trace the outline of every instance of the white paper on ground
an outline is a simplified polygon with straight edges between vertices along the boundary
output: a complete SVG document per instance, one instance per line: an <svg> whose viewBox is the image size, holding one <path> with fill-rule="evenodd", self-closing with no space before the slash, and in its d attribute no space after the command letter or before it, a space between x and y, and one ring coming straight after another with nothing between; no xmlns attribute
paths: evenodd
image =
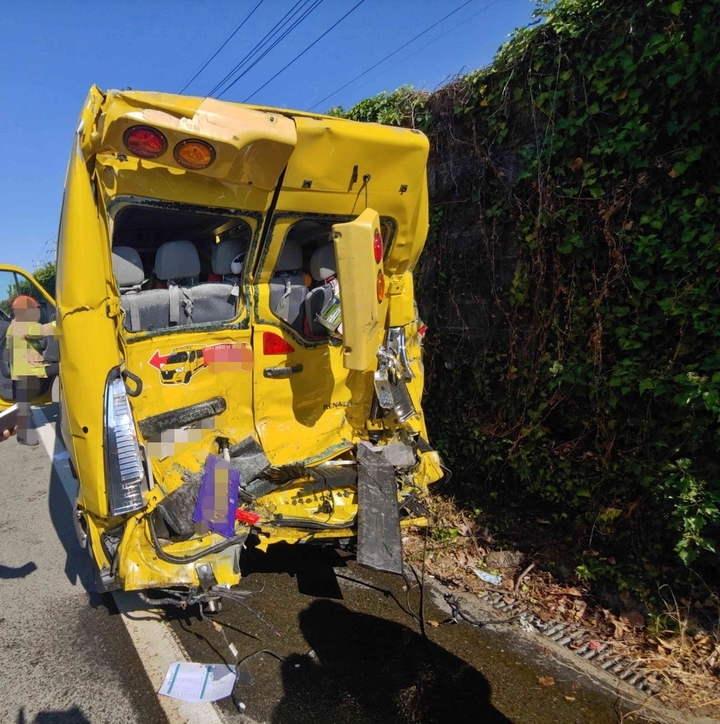
<svg viewBox="0 0 720 724"><path fill-rule="evenodd" d="M175 662L169 667L159 693L174 698L189 702L199 702L214 701L231 695L236 680L237 670L235 666L220 664L205 664L186 662Z"/></svg>

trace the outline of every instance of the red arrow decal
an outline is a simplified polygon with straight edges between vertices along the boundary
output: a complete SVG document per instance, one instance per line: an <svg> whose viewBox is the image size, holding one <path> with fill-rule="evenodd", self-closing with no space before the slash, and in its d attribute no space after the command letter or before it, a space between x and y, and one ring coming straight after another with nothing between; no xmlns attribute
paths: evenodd
<svg viewBox="0 0 720 724"><path fill-rule="evenodd" d="M156 350L153 356L149 361L149 364L159 370L160 370L162 365L167 361L170 355L160 355L158 350Z"/></svg>

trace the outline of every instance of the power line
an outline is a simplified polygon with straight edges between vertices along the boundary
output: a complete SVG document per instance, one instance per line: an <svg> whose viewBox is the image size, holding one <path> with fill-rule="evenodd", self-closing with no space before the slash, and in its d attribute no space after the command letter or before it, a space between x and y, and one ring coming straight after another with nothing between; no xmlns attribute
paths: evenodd
<svg viewBox="0 0 720 724"><path fill-rule="evenodd" d="M365 0L361 0L352 8L327 30L301 52L297 55L278 72L246 98L242 102L247 103L250 99L263 89L274 80L328 34L338 25L361 5L365 2Z"/></svg>
<svg viewBox="0 0 720 724"><path fill-rule="evenodd" d="M274 26L255 45L215 86L211 89L207 95L211 96L227 81L246 63L272 38L292 15L296 12L298 7L310 2L312 0L298 0Z"/></svg>
<svg viewBox="0 0 720 724"><path fill-rule="evenodd" d="M471 15L434 38L428 41L426 45L402 58L398 63L403 63L418 54L422 52L430 45L436 42L461 26L484 12L494 5L501 1L499 0L494 0L482 8L477 12ZM392 67L372 76L357 87L362 88L375 79L392 70Z"/></svg>
<svg viewBox="0 0 720 724"><path fill-rule="evenodd" d="M222 97L228 91L243 77L251 70L286 37L306 19L311 13L315 11L324 0L315 0L314 4L299 17L278 39L257 58L223 90L218 94L218 98Z"/></svg>
<svg viewBox="0 0 720 724"><path fill-rule="evenodd" d="M187 83L186 82L185 86L178 92L182 94L188 87L202 72L246 23L258 9L265 0L260 0L250 13L246 17L235 29L231 34L218 49Z"/></svg>
<svg viewBox="0 0 720 724"><path fill-rule="evenodd" d="M404 44L395 50L354 78L313 105L307 110L312 110L356 81L377 67L415 41L427 33L441 23L475 0L467 0L465 2Z"/></svg>

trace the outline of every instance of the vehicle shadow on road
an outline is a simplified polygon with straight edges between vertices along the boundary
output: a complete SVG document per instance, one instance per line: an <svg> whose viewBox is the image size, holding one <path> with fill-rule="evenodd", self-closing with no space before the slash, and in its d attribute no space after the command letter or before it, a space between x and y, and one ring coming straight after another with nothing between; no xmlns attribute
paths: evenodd
<svg viewBox="0 0 720 724"><path fill-rule="evenodd" d="M64 572L70 582L74 586L80 583L88 594L89 604L94 608L105 606L114 614L116 609L110 596L101 594L97 592L95 579L88 552L81 548L73 522L73 508L56 468L53 463L48 488L48 504L51 521L66 555ZM57 422L57 406L54 405L44 412L49 422ZM64 453L65 449L59 437L56 440L56 448L53 452L53 457L59 453Z"/></svg>
<svg viewBox="0 0 720 724"><path fill-rule="evenodd" d="M462 660L404 625L370 615L354 612L333 600L316 600L299 615L300 628L310 648L315 652L316 658L310 663L307 655L293 655L283 663L282 673L285 696L271 717L274 724L285 724L298 722L333 723L437 722L510 723L508 719L490 704L490 685L482 674Z"/></svg>
<svg viewBox="0 0 720 724"><path fill-rule="evenodd" d="M253 547L251 542L241 557L240 563L242 574L241 580L252 581L251 574L266 573L286 573L296 579L299 593L315 597L342 599L343 596L335 574L335 568L343 568L346 564L346 560L336 549L327 547L308 547L296 545L278 544L263 552Z"/></svg>

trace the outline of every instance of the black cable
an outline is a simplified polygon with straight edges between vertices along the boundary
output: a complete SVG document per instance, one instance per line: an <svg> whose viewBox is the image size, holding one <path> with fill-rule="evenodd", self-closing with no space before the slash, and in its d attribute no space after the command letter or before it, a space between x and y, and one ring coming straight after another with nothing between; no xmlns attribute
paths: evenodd
<svg viewBox="0 0 720 724"><path fill-rule="evenodd" d="M288 17L295 13L297 8L305 3L310 2L310 0L298 0L295 4L256 44L206 95L211 96L243 66L261 48L274 36L285 23Z"/></svg>
<svg viewBox="0 0 720 724"><path fill-rule="evenodd" d="M202 72L222 50L227 44L247 22L262 4L265 0L260 0L250 13L246 17L235 29L231 34L197 72L185 85L179 92L181 95L188 87Z"/></svg>
<svg viewBox="0 0 720 724"><path fill-rule="evenodd" d="M176 564L182 564L194 562L208 555L220 552L231 546L244 543L248 536L248 533L243 533L202 550L196 554L185 556L174 556L165 552L159 543L152 518L148 516L148 524L150 529L152 542L158 556L163 561Z"/></svg>
<svg viewBox="0 0 720 724"><path fill-rule="evenodd" d="M396 65L404 63L417 54L425 52L428 46L444 37L469 21L486 11L492 6L497 4L501 0L494 0L476 12L463 19L462 21L452 26L447 30L429 41L422 47L397 61ZM358 86L358 89L363 87L377 78L387 73L392 69L388 69L372 76L363 83Z"/></svg>
<svg viewBox="0 0 720 724"><path fill-rule="evenodd" d="M327 30L301 52L297 55L278 72L246 98L242 102L247 103L250 99L274 80L303 55L321 40L339 24L360 6L365 2L365 0L361 0L352 8Z"/></svg>
<svg viewBox="0 0 720 724"><path fill-rule="evenodd" d="M314 4L307 10L267 49L256 59L236 78L221 92L219 93L218 98L222 97L228 91L243 77L251 70L286 37L306 19L311 13L315 11L324 0L315 0Z"/></svg>
<svg viewBox="0 0 720 724"><path fill-rule="evenodd" d="M475 0L467 0L465 2L439 20L392 52L363 72L313 105L307 110L312 110L356 81L377 67L415 41L424 35L469 4ZM494 0L493 5L500 0Z"/></svg>

